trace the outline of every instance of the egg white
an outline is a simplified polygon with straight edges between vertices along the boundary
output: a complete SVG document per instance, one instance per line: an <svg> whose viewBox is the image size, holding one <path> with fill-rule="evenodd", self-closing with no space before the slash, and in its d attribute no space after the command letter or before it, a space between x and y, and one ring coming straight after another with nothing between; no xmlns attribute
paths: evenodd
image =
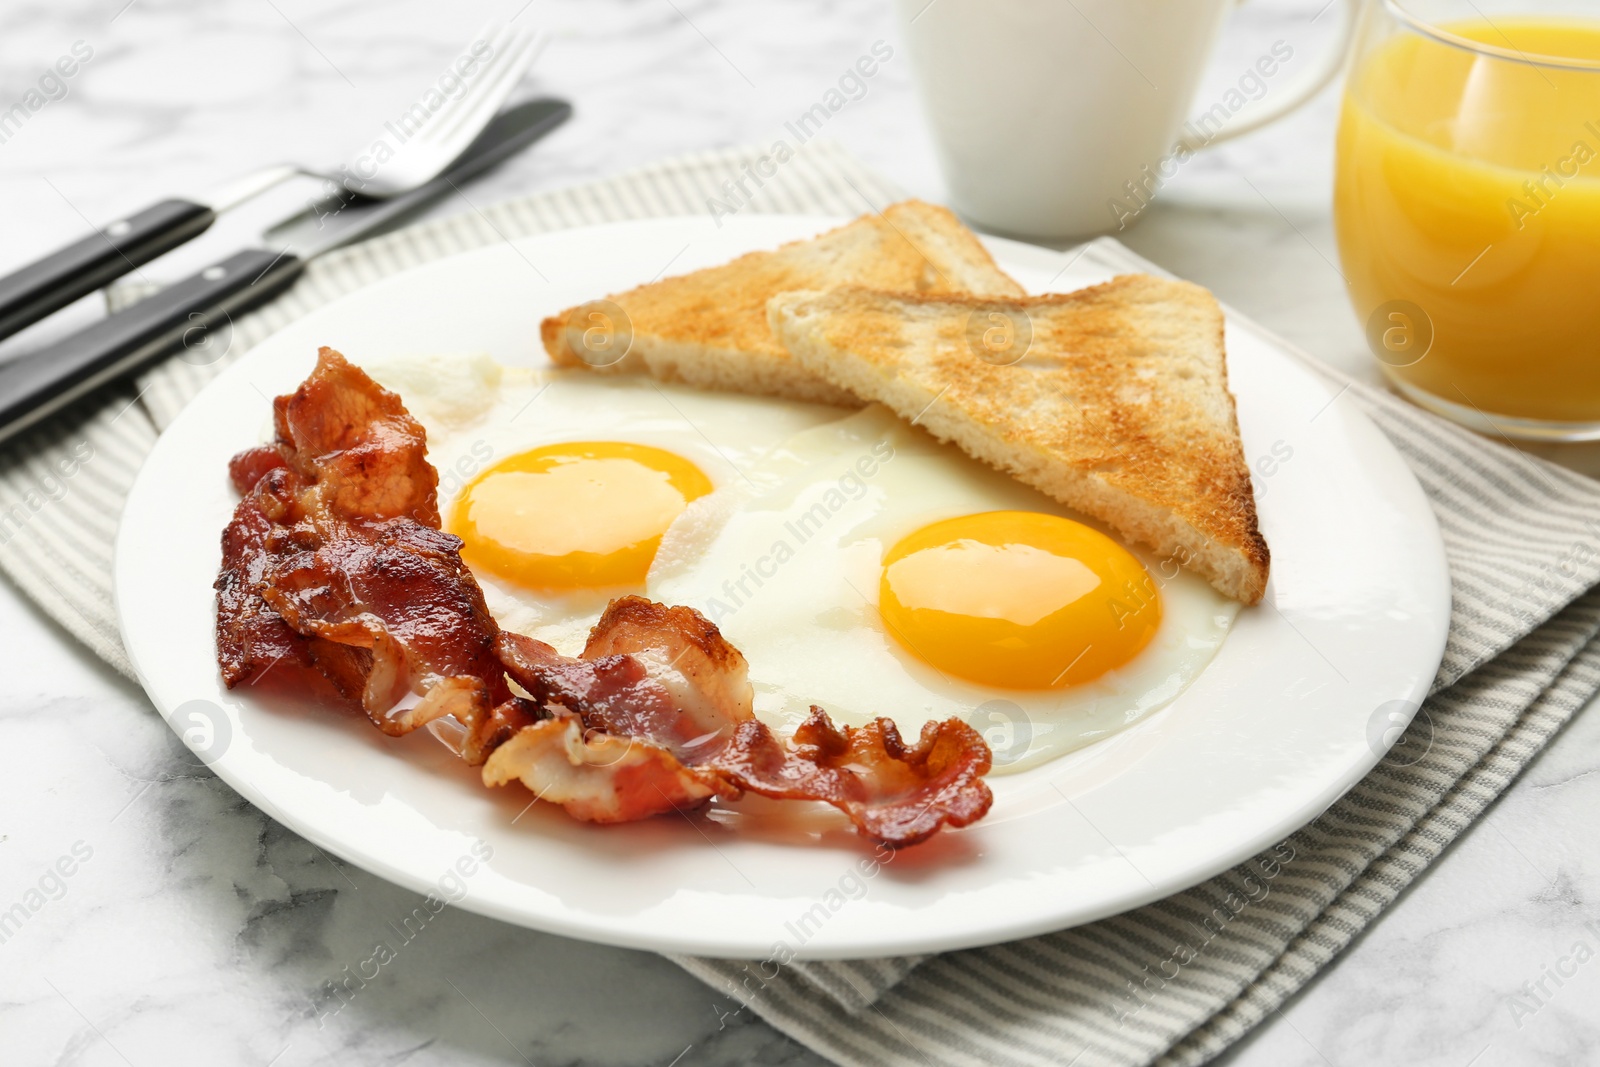
<svg viewBox="0 0 1600 1067"><path fill-rule="evenodd" d="M587 371L512 369L480 354L397 357L364 366L377 381L399 394L428 433L428 457L440 473L439 504L445 514L475 476L497 462L532 448L563 441L628 441L664 448L692 461L717 488L689 506L667 531L643 589L609 588L563 592L529 590L478 571L488 607L499 624L575 654L610 599L630 591L703 611L748 658L759 717L790 730L818 703L839 721L859 725L881 714L894 719L908 739L926 722L957 715L986 733L1000 773L1028 768L1111 734L1171 702L1204 668L1225 639L1239 608L1202 580L1139 548L1131 548L1160 586L1164 621L1150 644L1132 662L1088 684L1059 690L1001 690L954 678L908 653L887 632L876 610L882 555L900 539L930 523L986 510L1028 510L1063 515L1107 532L1104 527L946 446L876 405L854 414L828 406L706 392L634 378L598 377Z"/></svg>
<svg viewBox="0 0 1600 1067"><path fill-rule="evenodd" d="M901 421L885 408L877 407L803 430L745 470L744 476L693 503L667 532L647 580L647 595L663 602L687 604L705 613L748 658L760 717L796 726L812 704L822 705L838 720L858 725L880 714L892 718L909 738L927 721L959 716L984 732L995 752L996 771L1024 769L1097 740L1170 703L1199 674L1223 642L1239 608L1204 581L1143 550L1131 549L1155 578L1163 603L1163 620L1153 640L1129 663L1087 684L1055 690L1001 690L954 678L908 653L888 634L877 610L881 559L900 539L935 521L992 510L1038 511L1067 517L1109 531Z"/></svg>
<svg viewBox="0 0 1600 1067"><path fill-rule="evenodd" d="M482 353L395 357L362 365L377 382L398 394L427 432L428 458L439 472L439 508L445 516L468 484L486 468L529 449L564 441L618 441L651 445L678 454L695 464L719 490L742 481L741 471L757 467L769 451L798 432L840 418L841 410L828 406L704 392L645 379L600 377L586 370L526 369L502 365ZM605 588L567 592L528 590L487 573L475 571L492 615L502 627L541 639L571 655L579 650L610 599L638 588Z"/></svg>

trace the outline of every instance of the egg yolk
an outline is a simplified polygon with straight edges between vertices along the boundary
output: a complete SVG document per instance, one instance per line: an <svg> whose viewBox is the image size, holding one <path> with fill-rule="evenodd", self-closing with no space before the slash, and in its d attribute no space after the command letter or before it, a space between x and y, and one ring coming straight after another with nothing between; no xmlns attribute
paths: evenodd
<svg viewBox="0 0 1600 1067"><path fill-rule="evenodd" d="M710 493L714 486L699 468L679 455L650 446L621 442L571 442L545 446L514 455L486 469L467 485L452 509L446 528L464 540L462 554L467 563L525 588L545 590L642 585L665 530L692 500Z"/></svg>
<svg viewBox="0 0 1600 1067"><path fill-rule="evenodd" d="M1063 688L1087 682L1130 661L1152 640L1163 614L1158 589L1142 564L1120 544L1081 523L1042 513L999 510L932 523L901 540L884 557L880 587L880 613L891 635L914 656L949 674L988 686L1024 689Z"/></svg>

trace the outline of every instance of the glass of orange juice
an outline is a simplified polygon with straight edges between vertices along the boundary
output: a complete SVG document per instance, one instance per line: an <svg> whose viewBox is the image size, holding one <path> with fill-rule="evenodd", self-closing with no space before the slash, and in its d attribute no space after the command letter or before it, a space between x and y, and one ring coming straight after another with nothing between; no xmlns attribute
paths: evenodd
<svg viewBox="0 0 1600 1067"><path fill-rule="evenodd" d="M1600 440L1600 3L1562 4L1560 0L1513 5L1482 0L1372 0L1364 14L1344 101L1337 141L1335 224L1344 276L1372 349L1395 388L1418 404L1485 432L1542 440Z"/></svg>

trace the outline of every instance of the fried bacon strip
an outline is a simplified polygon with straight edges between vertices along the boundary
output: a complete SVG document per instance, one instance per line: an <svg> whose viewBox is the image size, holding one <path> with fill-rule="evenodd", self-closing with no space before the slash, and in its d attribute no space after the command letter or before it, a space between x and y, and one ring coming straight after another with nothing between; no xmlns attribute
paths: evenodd
<svg viewBox="0 0 1600 1067"><path fill-rule="evenodd" d="M222 677L229 688L256 681L282 663L284 672L314 671L308 639L292 630L282 618L264 602L260 594L273 559L266 545L276 528L259 495L251 494L241 500L222 536L222 566L215 584L217 596L217 654Z"/></svg>
<svg viewBox="0 0 1600 1067"><path fill-rule="evenodd" d="M361 706L380 729L396 737L431 722L468 762L481 763L495 745L538 718L537 708L511 694L493 650L497 628L459 554L460 540L437 529L436 474L425 458L425 433L398 400L332 349L323 348L314 372L297 391L274 402L276 442L235 456L229 470L243 497L224 535L224 565L218 579L218 659L229 687L253 681L290 656L298 669L313 668Z"/></svg>
<svg viewBox="0 0 1600 1067"><path fill-rule="evenodd" d="M693 610L626 596L612 603L575 659L533 639L499 630L459 552L461 541L439 529L436 473L426 459L425 434L400 401L331 349L322 348L314 372L295 392L274 401L275 442L234 456L229 472L242 498L223 536L223 564L217 582L217 660L227 686L250 684L277 668L304 682L326 679L388 735L403 735L425 724L494 785L517 780L582 820L624 822L751 792L774 798L824 801L843 811L864 834L895 846L915 844L946 825L965 826L988 811L990 751L975 730L957 720L925 726L917 744L908 747L887 718L860 728L837 728L818 707L785 746L754 715L746 662L710 622ZM529 696L512 693L507 673Z"/></svg>
<svg viewBox="0 0 1600 1067"><path fill-rule="evenodd" d="M736 797L747 791L776 799L821 800L843 811L864 835L898 846L920 842L945 825L964 826L985 814L993 798L981 778L990 768L990 750L974 729L956 719L926 725L916 746L905 745L891 720L880 718L863 728L838 727L816 706L786 747L751 712L752 693L743 656L703 617L687 607L666 607L635 596L615 600L595 627L580 658L566 658L545 643L502 631L496 648L512 678L556 717L523 730L490 757L482 773L487 785L516 780L579 817L604 822L626 821L699 804L711 796Z"/></svg>

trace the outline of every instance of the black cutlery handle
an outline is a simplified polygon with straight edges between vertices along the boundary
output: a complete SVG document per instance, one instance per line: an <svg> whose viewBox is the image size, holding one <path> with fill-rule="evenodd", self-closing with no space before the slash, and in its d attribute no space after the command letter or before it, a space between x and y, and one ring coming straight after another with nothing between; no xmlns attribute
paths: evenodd
<svg viewBox="0 0 1600 1067"><path fill-rule="evenodd" d="M0 339L10 335L109 283L206 230L216 218L215 212L205 205L177 199L163 201L107 226L100 231L48 255L0 279Z"/></svg>
<svg viewBox="0 0 1600 1067"><path fill-rule="evenodd" d="M249 248L47 347L0 365L0 441L101 385L132 373L181 346L196 350L198 345L216 343L214 337L231 322L231 316L274 297L289 287L303 270L304 262L293 255Z"/></svg>

